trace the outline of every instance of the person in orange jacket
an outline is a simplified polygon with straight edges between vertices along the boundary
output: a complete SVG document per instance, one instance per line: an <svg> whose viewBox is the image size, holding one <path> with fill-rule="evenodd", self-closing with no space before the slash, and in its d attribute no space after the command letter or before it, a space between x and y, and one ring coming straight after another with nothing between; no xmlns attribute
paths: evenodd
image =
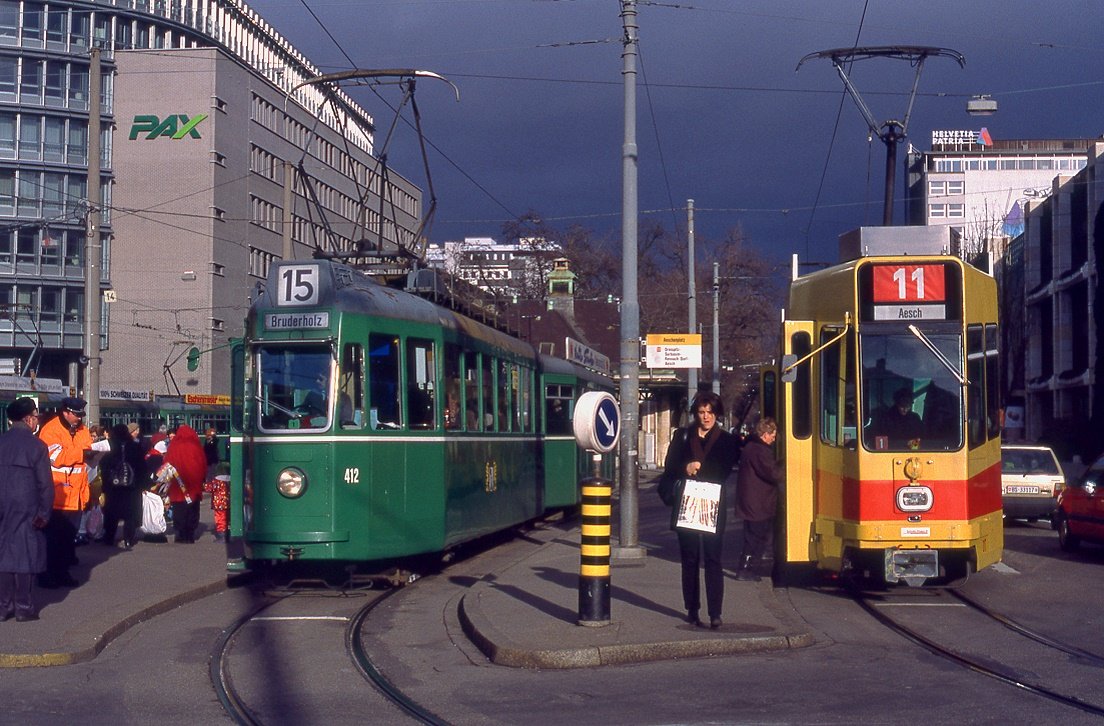
<svg viewBox="0 0 1104 726"><path fill-rule="evenodd" d="M91 435L83 422L86 404L82 398L67 397L62 401L60 413L40 428L39 437L47 446L54 486L54 501L50 518L44 530L47 541L47 570L39 577L39 585L46 588L75 587L80 583L69 574L69 569L76 561L75 543L81 514L88 503L90 494L86 459L92 447Z"/></svg>

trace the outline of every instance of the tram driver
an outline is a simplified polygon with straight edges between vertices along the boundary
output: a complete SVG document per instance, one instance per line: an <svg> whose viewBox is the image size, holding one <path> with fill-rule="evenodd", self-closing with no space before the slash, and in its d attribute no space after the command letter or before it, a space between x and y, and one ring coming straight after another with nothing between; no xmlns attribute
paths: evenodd
<svg viewBox="0 0 1104 726"><path fill-rule="evenodd" d="M876 449L918 449L924 430L924 426L920 416L912 409L914 397L911 387L902 387L895 392L893 406L883 409L874 415L871 427Z"/></svg>

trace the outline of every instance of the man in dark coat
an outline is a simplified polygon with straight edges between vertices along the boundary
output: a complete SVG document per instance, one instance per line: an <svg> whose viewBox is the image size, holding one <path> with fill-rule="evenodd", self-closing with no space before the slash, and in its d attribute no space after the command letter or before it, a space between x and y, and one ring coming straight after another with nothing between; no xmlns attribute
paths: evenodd
<svg viewBox="0 0 1104 726"><path fill-rule="evenodd" d="M767 417L760 420L756 427L756 436L749 439L742 451L738 472L736 514L743 519L743 549L738 568L737 579L744 581L756 581L760 579L753 569L756 562L762 559L771 536L777 507L778 486L781 480L781 473L771 447L777 436L777 425L773 418Z"/></svg>
<svg viewBox="0 0 1104 726"><path fill-rule="evenodd" d="M46 569L46 539L42 531L49 519L54 499L54 489L47 447L34 433L38 426L38 410L33 398L19 398L8 406L7 414L11 424L9 430L0 437L0 622L14 617L20 622L39 619L32 595L33 577Z"/></svg>

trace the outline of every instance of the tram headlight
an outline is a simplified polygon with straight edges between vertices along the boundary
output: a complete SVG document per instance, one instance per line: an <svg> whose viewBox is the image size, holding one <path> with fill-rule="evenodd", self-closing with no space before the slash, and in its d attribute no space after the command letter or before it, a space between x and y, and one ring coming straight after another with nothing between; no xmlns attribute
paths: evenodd
<svg viewBox="0 0 1104 726"><path fill-rule="evenodd" d="M923 512L931 509L933 502L933 494L930 488L926 486L906 486L898 490L896 497L898 509L904 512Z"/></svg>
<svg viewBox="0 0 1104 726"><path fill-rule="evenodd" d="M296 498L301 496L305 491L307 487L307 477L303 472L295 468L288 468L281 471L278 476L276 487L279 492L284 496L290 498Z"/></svg>

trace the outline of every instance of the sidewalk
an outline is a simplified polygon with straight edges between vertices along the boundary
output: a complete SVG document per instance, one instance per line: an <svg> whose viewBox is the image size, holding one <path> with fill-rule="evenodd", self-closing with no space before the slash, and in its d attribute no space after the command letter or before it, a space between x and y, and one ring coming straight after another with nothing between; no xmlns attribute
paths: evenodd
<svg viewBox="0 0 1104 726"><path fill-rule="evenodd" d="M34 589L34 596L40 612L40 620L22 623L13 620L0 624L0 668L66 665L94 659L108 643L133 626L185 603L204 597L227 587L227 545L214 541L210 510L205 501L201 513L201 534L195 544L172 544L171 524L168 543L139 542L130 552L96 542L76 548L79 563L70 572L81 584L77 588Z"/></svg>
<svg viewBox="0 0 1104 726"><path fill-rule="evenodd" d="M802 647L815 641L799 619L776 599L768 577L757 583L736 581L733 570L740 548L739 520L730 520L726 540L726 586L722 628L694 627L684 621L676 538L668 527L668 510L657 500L652 476L641 476L639 499L639 543L648 556L631 563L614 562L611 573L609 626L578 626L579 522L543 524L528 535L544 542L535 552L473 585L461 598L457 615L466 634L494 663L507 666L542 668L586 667ZM140 542L131 552L95 543L76 549L81 562L71 572L82 584L75 589L34 590L42 619L37 621L0 623L0 668L63 665L93 660L109 642L138 623L228 587L227 546L213 541L209 507L203 507L199 541L194 544Z"/></svg>
<svg viewBox="0 0 1104 726"><path fill-rule="evenodd" d="M639 542L648 554L641 562L612 562L608 626L578 626L579 524L570 522L567 529L545 529L548 540L534 554L475 584L461 599L459 618L467 636L497 665L535 668L588 667L804 647L815 640L798 618L775 598L769 576L757 583L736 581L734 574L740 547L740 521L729 519L725 545L726 582L722 626L716 630L692 626L684 621L679 555L675 534L668 527L669 510L661 504L654 490L654 476L641 476L639 499Z"/></svg>

